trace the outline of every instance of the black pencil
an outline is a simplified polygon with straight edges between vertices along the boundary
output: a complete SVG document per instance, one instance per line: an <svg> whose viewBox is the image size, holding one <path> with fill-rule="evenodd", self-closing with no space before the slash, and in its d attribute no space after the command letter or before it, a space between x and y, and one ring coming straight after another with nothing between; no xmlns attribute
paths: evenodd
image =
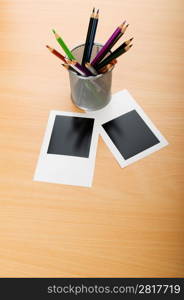
<svg viewBox="0 0 184 300"><path fill-rule="evenodd" d="M130 46L129 44L124 47L121 46L113 52L106 58L96 66L96 69L97 71L102 68L106 65L108 64L114 59L118 57L128 51L132 46L132 43ZM125 45L126 42L122 43ZM128 42L131 40L127 41Z"/></svg>
<svg viewBox="0 0 184 300"><path fill-rule="evenodd" d="M110 55L114 55L115 54L121 50L122 50L132 42L133 38L132 36L132 38L122 43L117 49L113 51Z"/></svg>
<svg viewBox="0 0 184 300"><path fill-rule="evenodd" d="M94 43L94 41L96 33L99 17L99 10L97 10L97 12L94 18L91 30L91 35L89 40L89 44L87 49L86 58L86 62L90 63L91 55Z"/></svg>
<svg viewBox="0 0 184 300"><path fill-rule="evenodd" d="M90 19L88 27L88 29L85 43L83 56L82 61L82 65L86 65L84 64L88 61L86 60L88 53L88 49L91 37L92 29L93 24L95 16L95 9L94 7L90 18Z"/></svg>

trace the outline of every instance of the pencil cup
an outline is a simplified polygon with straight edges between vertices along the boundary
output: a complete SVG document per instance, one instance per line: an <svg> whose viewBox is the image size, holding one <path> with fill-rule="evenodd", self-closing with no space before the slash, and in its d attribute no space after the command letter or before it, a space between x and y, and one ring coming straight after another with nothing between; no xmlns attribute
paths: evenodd
<svg viewBox="0 0 184 300"><path fill-rule="evenodd" d="M110 102L111 96L112 71L111 70L103 74L99 74L95 76L83 77L85 76L78 75L75 71L69 70L69 74L71 93L71 97L74 104L78 107L86 111L94 111L102 108L106 106ZM84 44L83 44L76 47L71 51L79 63L81 63L83 55L84 48ZM91 57L91 61L94 58L102 46L102 45L98 44L94 44Z"/></svg>

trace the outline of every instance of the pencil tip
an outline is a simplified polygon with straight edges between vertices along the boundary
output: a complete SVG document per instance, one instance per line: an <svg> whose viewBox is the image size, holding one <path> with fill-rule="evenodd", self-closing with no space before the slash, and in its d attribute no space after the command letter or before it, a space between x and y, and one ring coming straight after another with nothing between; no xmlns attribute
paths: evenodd
<svg viewBox="0 0 184 300"><path fill-rule="evenodd" d="M121 29L123 29L123 28L126 23L126 19L120 26Z"/></svg>
<svg viewBox="0 0 184 300"><path fill-rule="evenodd" d="M56 31L53 29L52 30L52 31L55 35Z"/></svg>
<svg viewBox="0 0 184 300"><path fill-rule="evenodd" d="M52 52L53 49L48 45L45 46L49 49L48 50Z"/></svg>
<svg viewBox="0 0 184 300"><path fill-rule="evenodd" d="M126 26L126 29L129 25L128 23Z"/></svg>
<svg viewBox="0 0 184 300"><path fill-rule="evenodd" d="M95 8L94 6L92 13L94 13L95 12Z"/></svg>
<svg viewBox="0 0 184 300"><path fill-rule="evenodd" d="M96 14L99 14L99 9L98 9Z"/></svg>
<svg viewBox="0 0 184 300"><path fill-rule="evenodd" d="M129 40L131 41L135 38L133 37Z"/></svg>

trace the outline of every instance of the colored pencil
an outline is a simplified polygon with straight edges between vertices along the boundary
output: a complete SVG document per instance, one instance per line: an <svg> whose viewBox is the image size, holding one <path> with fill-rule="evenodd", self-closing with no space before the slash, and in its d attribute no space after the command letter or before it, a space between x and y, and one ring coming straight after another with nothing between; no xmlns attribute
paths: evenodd
<svg viewBox="0 0 184 300"><path fill-rule="evenodd" d="M92 27L95 15L95 8L93 8L92 14L91 14L89 22L88 29L87 33L86 38L84 49L82 61L82 65L85 65L87 57L88 49L90 41Z"/></svg>
<svg viewBox="0 0 184 300"><path fill-rule="evenodd" d="M69 65L68 63L66 64L62 64L62 66L66 68L68 70L73 70L79 75L85 76L86 78L86 74L80 70L73 64L72 65L72 61Z"/></svg>
<svg viewBox="0 0 184 300"><path fill-rule="evenodd" d="M66 63L65 57L56 50L55 49L50 47L51 46L46 45L46 46L49 50L49 51L59 58L64 62Z"/></svg>
<svg viewBox="0 0 184 300"><path fill-rule="evenodd" d="M117 62L117 61L118 60L114 59L107 65L106 65L100 69L99 70L98 72L101 73L105 73L112 69Z"/></svg>
<svg viewBox="0 0 184 300"><path fill-rule="evenodd" d="M128 51L132 46L132 45L133 44L129 45L118 51L117 51L118 49L110 54L107 58L106 58L100 63L96 66L96 69L97 71L112 61L112 59L114 59L118 57Z"/></svg>
<svg viewBox="0 0 184 300"><path fill-rule="evenodd" d="M90 62L91 58L92 48L93 50L94 41L96 33L98 23L99 15L99 10L97 10L97 12L95 16L92 24L91 33L89 41L89 44L87 48L87 53L85 58L85 62Z"/></svg>
<svg viewBox="0 0 184 300"><path fill-rule="evenodd" d="M77 65L76 67L76 63L72 60L68 60L67 63L69 67L68 69L70 69L70 68L77 72L77 74L84 76L86 76L86 74L79 68L78 67Z"/></svg>
<svg viewBox="0 0 184 300"><path fill-rule="evenodd" d="M122 44L115 50L110 54L114 54L118 51L122 49L123 49L130 44L133 39L133 36L132 38L124 42L122 43L124 44Z"/></svg>
<svg viewBox="0 0 184 300"><path fill-rule="evenodd" d="M124 42L117 48L112 52L103 60L98 64L96 68L98 68L100 64L104 62L104 60L109 59L113 59L116 54L117 53L122 50L127 46L130 44L133 39L133 36L132 38Z"/></svg>
<svg viewBox="0 0 184 300"><path fill-rule="evenodd" d="M69 59L75 59L75 58L67 46L64 42L62 38L58 35L54 29L52 30L54 34L56 39L60 45L63 49Z"/></svg>
<svg viewBox="0 0 184 300"><path fill-rule="evenodd" d="M113 65L111 64L109 64L98 71L100 72L98 73L102 74L106 73L111 70L113 69Z"/></svg>
<svg viewBox="0 0 184 300"><path fill-rule="evenodd" d="M68 70L70 69L70 66L67 64L61 64L62 66Z"/></svg>
<svg viewBox="0 0 184 300"><path fill-rule="evenodd" d="M112 44L111 47L112 48L123 35L124 34L126 30L129 25L128 23L126 26L125 25L121 32L116 38Z"/></svg>
<svg viewBox="0 0 184 300"><path fill-rule="evenodd" d="M86 76L92 76L93 75L91 71L88 70L85 66L81 66L77 61L73 60L74 63L76 67L86 74Z"/></svg>
<svg viewBox="0 0 184 300"><path fill-rule="evenodd" d="M80 74L84 76L91 76L93 75L88 69L83 66L82 66L75 60L67 60L67 62L71 67L75 67L78 72L82 72Z"/></svg>
<svg viewBox="0 0 184 300"><path fill-rule="evenodd" d="M111 54L109 54L108 58L110 55L113 57L115 55L117 55L115 54L122 50L127 46L130 44L133 39L133 36L132 38L126 41L117 48L117 49L112 52L111 53ZM101 63L104 61L102 60L100 63Z"/></svg>
<svg viewBox="0 0 184 300"><path fill-rule="evenodd" d="M125 26L125 20L121 25L117 27L117 28L110 37L105 44L100 50L97 54L96 56L91 63L91 65L95 67L105 56L112 47L112 46L114 42L114 40L117 40L118 35L125 32L127 26Z"/></svg>
<svg viewBox="0 0 184 300"><path fill-rule="evenodd" d="M98 72L94 69L93 65L92 67L90 63L86 63L85 66L89 71L92 71L90 72L94 75L98 75Z"/></svg>

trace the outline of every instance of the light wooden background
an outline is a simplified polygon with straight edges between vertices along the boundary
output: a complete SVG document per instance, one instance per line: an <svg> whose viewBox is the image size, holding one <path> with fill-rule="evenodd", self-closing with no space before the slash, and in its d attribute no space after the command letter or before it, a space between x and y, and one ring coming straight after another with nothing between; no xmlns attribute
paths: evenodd
<svg viewBox="0 0 184 300"><path fill-rule="evenodd" d="M0 194L0 276L15 277L142 277L176 277L184 275L183 251L184 247L183 226L184 220L182 192L183 184L183 91L183 47L184 43L183 28L184 0L115 0L84 1L44 0L0 0ZM93 188L86 188L36 182L32 181L49 113L52 109L68 111L76 111L70 100L69 82L66 70L60 66L60 61L49 53L45 47L46 43L59 49L50 28L56 28L71 48L84 40L90 12L93 6L100 8L100 18L96 41L103 43L117 26L125 19L131 24L124 38L135 37L133 49L119 60L113 79L113 92L127 88L170 143L168 147L122 170L100 138L98 147Z"/></svg>

